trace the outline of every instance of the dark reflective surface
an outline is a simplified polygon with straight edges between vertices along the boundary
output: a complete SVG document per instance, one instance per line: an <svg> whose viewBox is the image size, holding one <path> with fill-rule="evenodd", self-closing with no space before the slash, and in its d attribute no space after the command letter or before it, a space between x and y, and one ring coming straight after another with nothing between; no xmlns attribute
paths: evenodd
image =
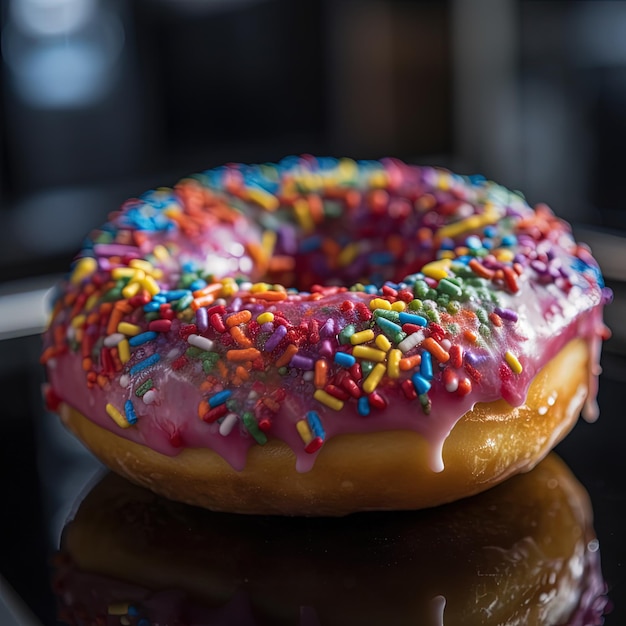
<svg viewBox="0 0 626 626"><path fill-rule="evenodd" d="M201 582L201 595L175 594L167 599L174 612L189 602L198 619L190 623L210 623L221 600L228 608L216 613L231 623L300 623L304 624L363 623L364 616L374 616L382 624L396 610L395 623L431 609L430 601L441 593L448 598L446 620L452 617L454 604L475 596L485 567L508 581L513 572L528 571L538 559L536 550L509 552L506 560L482 562L486 536L497 537L501 547L515 545L529 530L514 538L512 521L522 519L522 501L530 524L545 532L544 543L564 546L567 539L549 511L556 500L542 488L530 487L527 493L508 485L482 499L417 514L363 515L336 522L271 521L233 518L192 511L156 500L156 517L136 517L118 537L118 546L139 547L141 520L169 520L176 530L168 535L158 524L145 524L151 554L172 564L165 587L171 587L179 571L188 588ZM74 561L56 558L63 526L101 475L101 469L42 407L38 389L42 376L36 364L39 342L35 337L2 342L0 377L3 403L0 421L0 477L4 501L0 523L0 574L16 593L9 601L12 609L21 604L20 623L27 623L26 610L36 617L34 623L57 624L57 606L51 583L61 575L52 565L65 567ZM591 501L603 575L613 608L605 620L607 625L624 623L626 596L626 506L623 401L626 378L626 359L606 351L600 394L601 417L595 425L581 422L557 450L570 469L563 470L567 484L582 484ZM121 588L131 599L155 582L140 579ZM108 553L114 538L101 536L91 543ZM345 600L339 617L327 608L338 604L338 598ZM198 569L184 563L184 555L193 554ZM106 588L98 575L95 586L103 595ZM249 595L244 600L234 592L241 588ZM111 518L116 520L113 505L106 506ZM223 568L211 576L209 565ZM492 582L498 577L491 575L482 578ZM76 582L76 568L68 571ZM503 498L494 510L494 498ZM279 597L290 598L282 606Z"/></svg>

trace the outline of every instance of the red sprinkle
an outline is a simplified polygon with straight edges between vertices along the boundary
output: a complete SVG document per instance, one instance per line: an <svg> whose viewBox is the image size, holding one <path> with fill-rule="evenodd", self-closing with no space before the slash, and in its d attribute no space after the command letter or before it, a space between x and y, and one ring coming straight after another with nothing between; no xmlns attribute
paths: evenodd
<svg viewBox="0 0 626 626"><path fill-rule="evenodd" d="M417 392L414 385L410 379L405 379L401 384L401 388L404 394L408 400L415 400L417 397Z"/></svg>
<svg viewBox="0 0 626 626"><path fill-rule="evenodd" d="M181 355L181 356L174 360L171 365L173 370L178 370L185 366L188 362L189 362L187 357L185 355Z"/></svg>
<svg viewBox="0 0 626 626"><path fill-rule="evenodd" d="M474 367L469 363L466 362L464 365L464 368L471 378L477 383L481 380L482 376L482 374Z"/></svg>
<svg viewBox="0 0 626 626"><path fill-rule="evenodd" d="M369 399L370 405L374 408L382 410L387 407L387 400L381 395L376 390L369 395Z"/></svg>
<svg viewBox="0 0 626 626"><path fill-rule="evenodd" d="M463 363L463 356L464 352L462 346L456 344L451 346L449 350L450 360L450 365L454 368L460 368Z"/></svg>
<svg viewBox="0 0 626 626"><path fill-rule="evenodd" d="M320 449L324 442L322 438L318 436L312 439L305 447L305 452L310 454L314 453Z"/></svg>
<svg viewBox="0 0 626 626"><path fill-rule="evenodd" d="M180 326L178 333L180 337L185 340L192 334L197 334L198 330L196 324L184 324Z"/></svg>
<svg viewBox="0 0 626 626"><path fill-rule="evenodd" d="M209 319L211 324L216 331L220 333L226 333L226 327L223 320L222 315L216 312L216 313L211 314Z"/></svg>
<svg viewBox="0 0 626 626"><path fill-rule="evenodd" d="M458 386L456 393L461 396L466 395L471 392L472 388L471 382L468 378L464 377L459 379Z"/></svg>
<svg viewBox="0 0 626 626"><path fill-rule="evenodd" d="M159 320L154 320L149 323L148 328L150 331L159 332L168 332L170 329L172 324L171 320L165 319L157 319Z"/></svg>
<svg viewBox="0 0 626 626"><path fill-rule="evenodd" d="M212 423L216 421L220 418L224 416L228 413L228 408L226 404L221 404L221 405L211 408L206 412L202 416L202 420L209 423Z"/></svg>
<svg viewBox="0 0 626 626"><path fill-rule="evenodd" d="M324 389L328 394L340 400L344 401L348 400L350 396L345 390L340 388L332 384L328 384Z"/></svg>

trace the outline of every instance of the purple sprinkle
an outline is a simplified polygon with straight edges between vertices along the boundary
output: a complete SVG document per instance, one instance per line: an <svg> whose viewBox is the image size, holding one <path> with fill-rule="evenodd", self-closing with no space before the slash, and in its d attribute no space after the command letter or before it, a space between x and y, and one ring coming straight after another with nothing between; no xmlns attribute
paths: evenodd
<svg viewBox="0 0 626 626"><path fill-rule="evenodd" d="M265 344L264 349L265 352L270 352L276 348L282 339L286 336L287 332L287 326L279 325L268 339Z"/></svg>
<svg viewBox="0 0 626 626"><path fill-rule="evenodd" d="M121 244L94 244L94 251L97 256L123 256L135 258L139 258L141 256L138 248L134 246L129 246Z"/></svg>
<svg viewBox="0 0 626 626"><path fill-rule="evenodd" d="M331 357L333 354L333 348L331 343L330 340L326 339L321 342L320 349L319 351L321 356L327 357Z"/></svg>
<svg viewBox="0 0 626 626"><path fill-rule="evenodd" d="M312 370L314 366L314 360L311 358L297 354L295 354L290 361L290 365L293 367L304 370Z"/></svg>
<svg viewBox="0 0 626 626"><path fill-rule="evenodd" d="M477 367L485 360L486 356L481 356L469 351L466 351L464 357L466 362L473 367Z"/></svg>
<svg viewBox="0 0 626 626"><path fill-rule="evenodd" d="M274 329L274 324L271 322L266 322L260 326L262 332L272 332Z"/></svg>
<svg viewBox="0 0 626 626"><path fill-rule="evenodd" d="M232 301L230 306L232 310L232 312L239 312L241 309L242 303L243 303L240 297L235 297Z"/></svg>
<svg viewBox="0 0 626 626"><path fill-rule="evenodd" d="M323 338L329 338L335 336L335 322L333 318L329 318L325 323L320 330L320 336Z"/></svg>
<svg viewBox="0 0 626 626"><path fill-rule="evenodd" d="M200 332L205 332L208 328L208 319L207 308L201 307L196 310L196 323L197 327Z"/></svg>
<svg viewBox="0 0 626 626"><path fill-rule="evenodd" d="M505 308L495 307L494 312L500 317L505 320L513 322L518 322L518 316L516 312L510 309Z"/></svg>
<svg viewBox="0 0 626 626"><path fill-rule="evenodd" d="M527 266L528 260L526 256L519 253L517 253L514 257L514 263L518 263L523 266Z"/></svg>
<svg viewBox="0 0 626 626"><path fill-rule="evenodd" d="M541 261L537 260L533 260L530 265L531 265L532 270L533 268L537 273L542 275L546 273L547 272L547 268L546 264Z"/></svg>

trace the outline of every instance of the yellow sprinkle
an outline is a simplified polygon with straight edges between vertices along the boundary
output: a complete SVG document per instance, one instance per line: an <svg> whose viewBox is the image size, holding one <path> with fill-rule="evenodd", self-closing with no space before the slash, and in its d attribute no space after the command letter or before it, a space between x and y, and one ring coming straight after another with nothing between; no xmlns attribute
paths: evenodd
<svg viewBox="0 0 626 626"><path fill-rule="evenodd" d="M258 204L267 211L276 211L280 205L279 200L272 194L262 189L253 187L246 190L248 199Z"/></svg>
<svg viewBox="0 0 626 626"><path fill-rule="evenodd" d="M131 278L135 275L136 271L135 269L128 267L117 267L112 269L111 274L112 278L115 280L126 278Z"/></svg>
<svg viewBox="0 0 626 626"><path fill-rule="evenodd" d="M137 282L131 282L125 286L122 290L122 294L124 298L131 298L136 295L139 291L141 287L141 283Z"/></svg>
<svg viewBox="0 0 626 626"><path fill-rule="evenodd" d="M355 161L351 159L346 158L342 158L339 162L337 166L337 173L339 177L342 182L348 182L353 181L356 177L358 173L358 167Z"/></svg>
<svg viewBox="0 0 626 626"><path fill-rule="evenodd" d="M508 364L512 370L515 374L519 374L523 371L523 367L517 357L511 352L507 351L505 354L505 359Z"/></svg>
<svg viewBox="0 0 626 626"><path fill-rule="evenodd" d="M147 291L151 295L155 295L160 292L160 288L158 284L152 276L145 276L141 282L140 280L141 287Z"/></svg>
<svg viewBox="0 0 626 626"><path fill-rule="evenodd" d="M77 263L73 270L70 280L71 284L79 284L85 279L91 276L97 269L98 265L96 259L91 257L82 257Z"/></svg>
<svg viewBox="0 0 626 626"><path fill-rule="evenodd" d="M456 255L454 251L452 250L442 250L438 252L438 258L441 259L454 259Z"/></svg>
<svg viewBox="0 0 626 626"><path fill-rule="evenodd" d="M379 334L376 338L375 343L378 348L386 352L391 348L391 344L389 340L385 335L381 334Z"/></svg>
<svg viewBox="0 0 626 626"><path fill-rule="evenodd" d="M389 301L382 298L373 298L369 304L370 310L381 309L387 310L391 310L391 304Z"/></svg>
<svg viewBox="0 0 626 626"><path fill-rule="evenodd" d="M83 314L79 314L81 315L77 315L71 322L71 327L76 328L81 327L87 317Z"/></svg>
<svg viewBox="0 0 626 626"><path fill-rule="evenodd" d="M265 312L259 315L258 315L256 319L257 323L262 324L266 323L271 322L274 320L274 314L271 312Z"/></svg>
<svg viewBox="0 0 626 626"><path fill-rule="evenodd" d="M140 326L126 322L120 322L117 327L117 331L128 336L135 336L141 332Z"/></svg>
<svg viewBox="0 0 626 626"><path fill-rule="evenodd" d="M344 405L344 402L327 393L327 392L322 389L318 389L314 392L313 397L321 403L334 410L338 411L342 409Z"/></svg>
<svg viewBox="0 0 626 626"><path fill-rule="evenodd" d="M388 353L387 364L387 373L389 377L395 379L399 378L400 374L399 362L402 357L402 352L398 349L393 349Z"/></svg>
<svg viewBox="0 0 626 626"><path fill-rule="evenodd" d="M514 254L512 250L504 248L501 248L494 251L494 254L497 260L501 262L511 262L514 258Z"/></svg>
<svg viewBox="0 0 626 626"><path fill-rule="evenodd" d="M118 616L127 615L130 607L129 603L125 602L120 603L112 604L108 606L108 614Z"/></svg>
<svg viewBox="0 0 626 626"><path fill-rule="evenodd" d="M406 310L406 303L403 301L399 300L393 303L392 302L391 308L394 312L395 311L401 312Z"/></svg>
<svg viewBox="0 0 626 626"><path fill-rule="evenodd" d="M252 285L249 292L254 293L263 292L267 291L271 289L271 285L268 284L268 283L260 282Z"/></svg>
<svg viewBox="0 0 626 626"><path fill-rule="evenodd" d="M92 310L98 302L100 298L100 294L96 293L94 293L88 298L85 304L85 311L88 312Z"/></svg>
<svg viewBox="0 0 626 626"><path fill-rule="evenodd" d="M308 202L304 198L299 198L294 201L294 212L299 223L305 233L309 233L313 231L315 227L311 214Z"/></svg>
<svg viewBox="0 0 626 626"><path fill-rule="evenodd" d="M268 259L273 255L275 246L276 244L277 236L276 232L271 230L267 229L262 234L261 246Z"/></svg>
<svg viewBox="0 0 626 626"><path fill-rule="evenodd" d="M372 393L376 388L381 381L386 372L386 367L382 363L378 363L371 371L363 383L363 390L366 393Z"/></svg>
<svg viewBox="0 0 626 626"><path fill-rule="evenodd" d="M296 423L296 427L300 436L306 446L312 441L313 437L311 430L306 420L301 420Z"/></svg>
<svg viewBox="0 0 626 626"><path fill-rule="evenodd" d="M130 268L131 267L142 271L146 274L151 274L154 270L153 265L149 262L145 260L139 259L132 259L129 263Z"/></svg>
<svg viewBox="0 0 626 626"><path fill-rule="evenodd" d="M158 260L163 261L167 260L170 257L169 252L165 246L158 244L153 250L153 254Z"/></svg>
<svg viewBox="0 0 626 626"><path fill-rule="evenodd" d="M220 297L229 297L233 295L238 292L239 288L236 282L232 281L223 281L223 287L219 293Z"/></svg>
<svg viewBox="0 0 626 626"><path fill-rule="evenodd" d="M447 277L448 273L447 269L450 267L451 261L448 259L443 259L431 262L427 264L422 267L421 271L424 275L436 280L440 280Z"/></svg>
<svg viewBox="0 0 626 626"><path fill-rule="evenodd" d="M105 409L107 413L115 422L119 427L123 428L127 428L131 425L129 423L118 409L111 404L107 402Z"/></svg>
<svg viewBox="0 0 626 626"><path fill-rule="evenodd" d="M384 351L373 348L367 346L363 346L359 345L354 348L352 353L355 358L361 358L380 363L384 361L386 357L386 353Z"/></svg>
<svg viewBox="0 0 626 626"><path fill-rule="evenodd" d="M130 353L130 348L129 343L125 338L119 342L117 346L118 350L118 355L122 364L127 363L130 359L131 354Z"/></svg>
<svg viewBox="0 0 626 626"><path fill-rule="evenodd" d="M438 189L442 190L446 190L450 189L451 185L451 178L449 174L445 172L441 171L438 176L436 186L437 184Z"/></svg>
<svg viewBox="0 0 626 626"><path fill-rule="evenodd" d="M388 186L389 180L387 173L384 171L378 171L371 174L369 183L371 188L384 188Z"/></svg>
<svg viewBox="0 0 626 626"><path fill-rule="evenodd" d="M342 249L337 258L338 266L344 267L350 265L356 258L359 252L359 245L356 241L348 244Z"/></svg>
<svg viewBox="0 0 626 626"><path fill-rule="evenodd" d="M350 336L350 341L352 345L357 345L361 344L366 343L373 340L375 336L373 330L368 329L362 331L356 332Z"/></svg>

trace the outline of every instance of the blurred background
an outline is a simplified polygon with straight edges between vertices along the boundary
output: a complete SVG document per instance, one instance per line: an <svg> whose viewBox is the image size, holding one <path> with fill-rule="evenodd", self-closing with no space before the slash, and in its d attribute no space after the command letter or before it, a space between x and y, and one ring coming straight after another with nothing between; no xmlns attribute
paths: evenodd
<svg viewBox="0 0 626 626"><path fill-rule="evenodd" d="M523 190L530 203L544 201L574 225L577 237L590 243L617 298L605 317L615 334L604 350L611 360L626 352L626 333L619 322L626 316L626 191L626 1L471 0L0 0L1 37L0 162L0 392L5 401L0 417L0 475L9 476L7 496L19 498L28 488L42 495L27 502L25 514L34 528L45 511L58 522L77 485L64 475L39 472L43 463L55 464L55 457L28 464L16 439L34 447L39 439L52 437L53 421L37 426L41 412L38 334L45 320L44 293L65 270L85 235L126 199L152 187L173 184L180 176L231 161L262 162L300 153L367 158L394 156L416 163L443 165L464 174L481 173L511 188ZM35 603L36 575L19 545L0 548L0 570L30 607ZM90 461L65 441L60 473L70 457L89 477ZM46 535L39 532L29 538L30 555L45 555ZM23 522L6 520L5 537Z"/></svg>

